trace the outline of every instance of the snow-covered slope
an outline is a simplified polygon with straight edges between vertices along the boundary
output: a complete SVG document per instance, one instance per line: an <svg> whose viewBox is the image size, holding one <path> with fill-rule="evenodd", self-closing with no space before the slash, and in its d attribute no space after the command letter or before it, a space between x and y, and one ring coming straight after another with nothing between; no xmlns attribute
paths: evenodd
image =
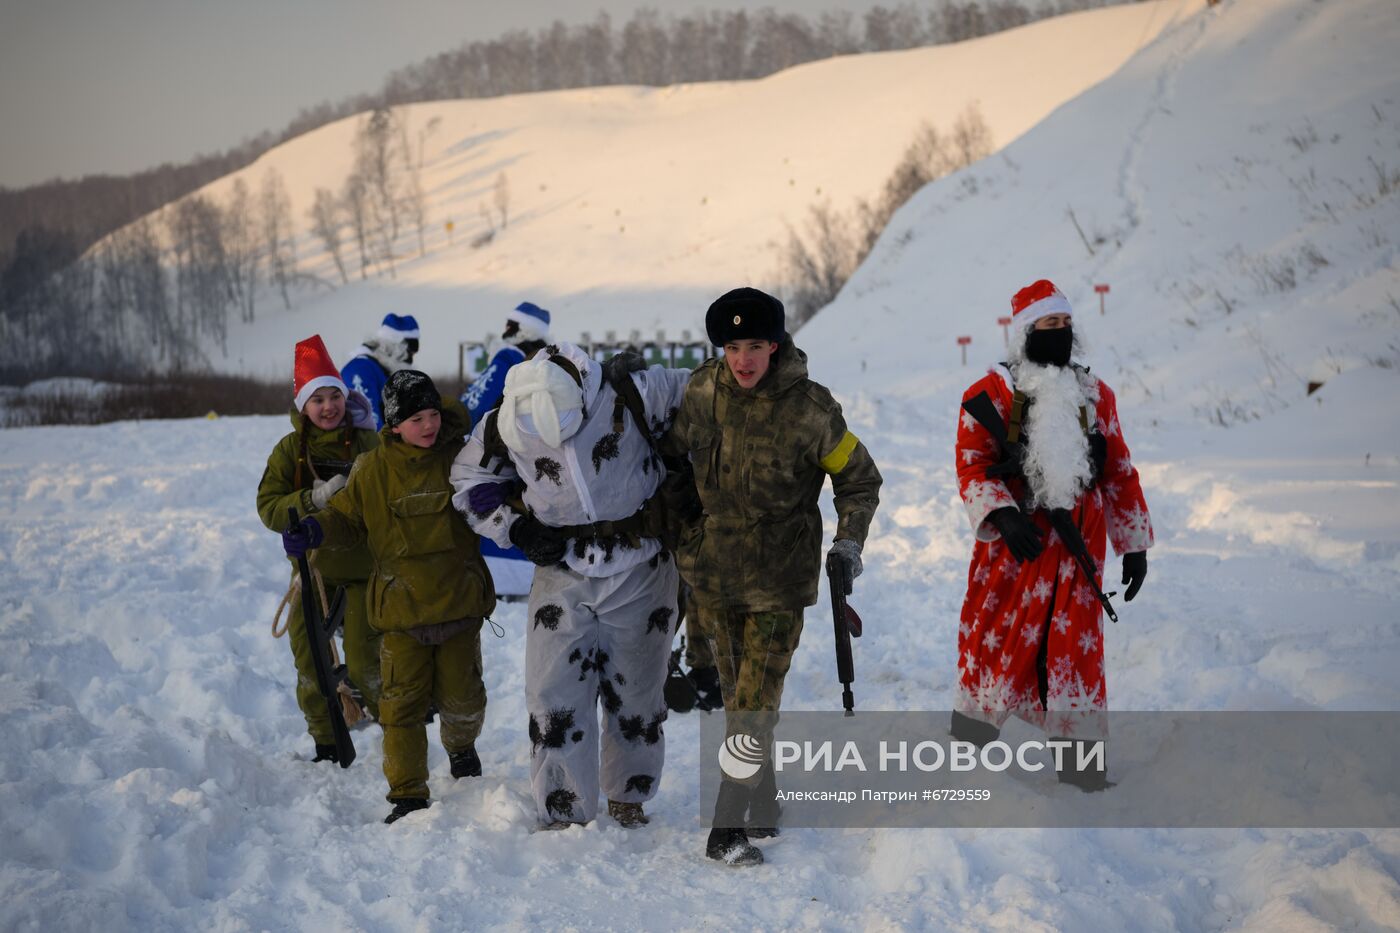
<svg viewBox="0 0 1400 933"><path fill-rule="evenodd" d="M496 614L507 635L483 646L491 704L481 745L486 777L453 785L440 747L430 752L435 807L386 828L376 734L357 733L362 759L346 773L308 763L287 648L267 631L288 575L277 544L253 514L254 489L283 417L4 430L0 469L0 928L261 929L770 928L984 930L1392 930L1400 927L1400 831L1363 828L1337 831L791 830L769 846L764 868L736 873L705 861L698 797L698 726L692 714L667 722L668 768L647 829L626 833L605 819L585 829L532 834L522 677L526 618L518 605ZM1106 637L1110 705L1120 709L1400 709L1400 415L1392 346L1400 337L1394 250L1397 195L1363 187L1370 158L1393 169L1400 88L1391 0L1234 2L1185 18L1103 84L1054 113L1001 156L927 190L906 209L843 297L800 334L816 378L833 386L887 479L855 599L867 623L855 660L861 709L935 709L952 704L957 614L972 540L951 473L956 394L981 368L958 366L953 336L974 334L973 358L996 359L998 315L1016 286L1045 274L1064 284L1093 343L1088 360L1115 386L1158 531L1148 582ZM827 710L835 705L825 603L813 609L785 689L784 707ZM1327 259L1282 291L1260 289L1306 241ZM1102 277L1115 287L1101 320L1086 286ZM1065 214L1066 205L1101 243L1091 259ZM1078 794L1046 780L999 793ZM1305 398L1303 380L1327 375L1324 387Z"/></svg>
<svg viewBox="0 0 1400 933"><path fill-rule="evenodd" d="M559 337L576 339L580 332L702 332L703 310L716 295L735 285L767 281L777 267L776 244L823 199L844 210L859 197L874 197L924 120L946 131L967 105L977 103L999 147L1018 136L1059 105L1106 77L1163 28L1200 4L1186 0L1156 0L1056 18L962 44L814 62L758 81L705 83L664 88L612 87L416 105L404 109L410 145L437 120L424 139L429 255L418 260L415 235L403 233L396 278L385 275L330 291L302 289L290 314L269 295L252 327L231 322L228 358L209 352L215 367L282 377L295 341L319 330L334 353L346 352L389 311L416 315L426 330L421 364L431 372L456 372L456 341L499 331L504 311L527 298L555 311ZM243 178L255 194L270 168L283 175L290 196L303 270L329 283L339 279L305 216L319 186L338 192L353 163L353 140L359 117L318 129L271 151L248 168L209 185L202 192L226 204L235 178ZM503 172L508 179L510 223L489 246L475 250L468 244L483 229L478 207L492 204L494 180ZM1044 68L1045 49L1055 49L1055 68ZM453 246L442 224L454 221Z"/></svg>

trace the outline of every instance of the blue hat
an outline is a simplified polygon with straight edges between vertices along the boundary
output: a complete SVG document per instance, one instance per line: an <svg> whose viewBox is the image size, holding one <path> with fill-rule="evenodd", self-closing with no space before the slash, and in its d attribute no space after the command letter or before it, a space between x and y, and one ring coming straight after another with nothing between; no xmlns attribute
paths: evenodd
<svg viewBox="0 0 1400 933"><path fill-rule="evenodd" d="M410 315L399 315L390 313L385 316L380 327L380 336L393 341L403 341L420 338L420 330L416 319Z"/></svg>
<svg viewBox="0 0 1400 933"><path fill-rule="evenodd" d="M545 341L549 340L549 328L551 320L550 312L530 302L523 302L507 314L507 320L517 322L523 335L536 340Z"/></svg>

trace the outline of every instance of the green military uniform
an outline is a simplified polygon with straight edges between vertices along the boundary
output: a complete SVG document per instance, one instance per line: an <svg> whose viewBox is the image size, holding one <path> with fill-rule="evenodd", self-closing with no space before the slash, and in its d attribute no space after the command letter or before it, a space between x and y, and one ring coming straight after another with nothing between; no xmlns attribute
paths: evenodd
<svg viewBox="0 0 1400 933"><path fill-rule="evenodd" d="M831 476L839 521L836 536L863 543L878 502L881 477L866 448L847 429L839 407L828 390L807 378L806 356L786 338L765 377L751 390L741 389L723 359L709 359L693 375L668 441L671 451L688 450L705 514L684 537L678 553L679 571L692 588L701 624L712 643L727 710L741 713L778 710L784 679L801 634L803 609L817 602L823 527L817 501L826 477Z"/></svg>
<svg viewBox="0 0 1400 933"><path fill-rule="evenodd" d="M441 740L450 755L471 747L481 730L486 704L480 645L481 620L494 609L494 588L475 534L452 505L449 467L463 444L468 422L465 410L456 400L442 399L442 427L432 448L412 447L386 426L380 433L381 446L356 462L347 486L318 517L325 536L321 551L354 548L367 541L373 564L369 585L370 623L383 634L381 661L383 688L379 719L384 731L384 773L390 784L389 799L428 798L427 742L424 721L431 700L439 707Z"/></svg>
<svg viewBox="0 0 1400 933"><path fill-rule="evenodd" d="M257 511L266 528L279 533L289 525L288 508L295 508L302 517L316 512L311 493L316 478L329 479L331 474L318 477L312 461L351 461L379 445L375 431L347 426L328 431L318 428L299 412L290 413L294 431L283 438L271 453L257 493ZM345 661L351 681L361 690L370 714L377 717L380 690L379 637L369 624L366 601L371 562L368 548L361 546L317 556L315 565L325 581L328 598L339 585L346 589L343 640ZM326 705L319 692L300 598L289 602L288 636L298 676L296 695L313 741L323 745L333 744L334 738Z"/></svg>

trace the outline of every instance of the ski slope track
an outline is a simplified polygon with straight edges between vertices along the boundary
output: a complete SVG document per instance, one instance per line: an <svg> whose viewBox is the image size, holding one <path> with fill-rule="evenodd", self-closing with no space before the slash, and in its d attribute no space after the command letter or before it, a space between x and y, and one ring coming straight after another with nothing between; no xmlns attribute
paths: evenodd
<svg viewBox="0 0 1400 933"><path fill-rule="evenodd" d="M858 709L947 709L954 699L956 630L972 537L954 484L953 435L959 393L1002 351L996 318L1017 286L1049 275L1069 294L1091 366L1113 386L1158 532L1146 586L1105 635L1112 709L1400 710L1400 274L1400 179L1386 192L1382 168L1400 171L1400 19L1391 0L1226 2L1214 8L1171 3L1132 23L1143 48L983 162L928 187L906 205L838 300L798 334L815 378L833 387L887 480L853 599L867 625L856 651ZM586 828L533 834L522 673L526 616L517 604L496 613L506 637L483 636L489 707L479 746L486 777L453 783L440 745L429 742L433 807L386 828L378 734L355 732L360 758L349 771L310 763L288 649L268 631L289 574L275 537L260 526L252 504L266 454L288 426L282 417L0 430L0 929L254 930L755 928L776 929L1383 931L1400 928L1400 832L1393 830L790 830L766 847L767 865L735 872L705 860L698 789L699 725L694 713L667 722L668 765L646 829L626 832L605 818ZM786 682L785 709L835 709L838 701L824 593ZM996 790L1054 800L1079 793L1042 774ZM659 295L669 284L661 267L635 266L634 278ZM1098 316L1092 284L1111 282L1107 315ZM970 365L959 366L955 336L973 335ZM291 344L268 328L269 360ZM1046 51L1045 67L1075 56ZM1136 779L1120 762L1114 781Z"/></svg>

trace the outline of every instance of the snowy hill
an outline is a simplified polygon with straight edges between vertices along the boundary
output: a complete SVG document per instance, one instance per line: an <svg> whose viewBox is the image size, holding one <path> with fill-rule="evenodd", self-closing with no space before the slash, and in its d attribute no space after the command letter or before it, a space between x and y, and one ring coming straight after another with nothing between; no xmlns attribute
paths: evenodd
<svg viewBox="0 0 1400 933"><path fill-rule="evenodd" d="M704 307L730 286L771 279L788 224L801 225L810 207L827 199L844 211L859 197L874 197L923 120L945 131L968 105L977 103L998 147L1020 135L1056 107L1114 72L1144 43L1196 5L1182 0L1159 0L1060 17L970 42L901 52L851 56L800 66L759 81L710 83L661 88L611 87L415 105L403 109L409 145L422 145L428 255L419 260L415 234L401 234L396 277L382 275L334 290L302 288L290 314L270 295L250 327L231 320L227 357L210 350L215 367L281 378L294 341L319 330L334 353L346 352L388 312L413 313L426 329L421 364L431 372L456 372L456 341L499 331L504 310L527 298L556 311L558 335L577 339L579 332L702 331ZM337 193L353 165L353 140L360 117L322 127L269 152L252 165L201 190L218 204L228 203L236 178L256 194L270 169L286 182L301 270L330 284L339 276L306 217L318 186ZM478 209L493 202L493 185L502 172L508 182L510 222L485 249L469 245L485 228ZM1057 68L1041 67L1044 48L1059 49ZM445 221L455 223L450 246Z"/></svg>
<svg viewBox="0 0 1400 933"><path fill-rule="evenodd" d="M1046 274L1066 288L1090 340L1089 361L1115 388L1158 533L1147 584L1106 637L1109 704L1116 709L1400 709L1400 437L1396 247L1398 191L1381 189L1400 164L1400 23L1391 0L1226 2L1210 10L1189 9L1107 80L1059 108L996 157L930 187L908 204L841 298L799 334L815 377L833 387L887 480L854 598L867 624L855 658L860 709L947 709L954 696L956 622L972 539L952 476L956 396L1000 350L999 316L1015 287ZM486 777L452 784L442 749L430 742L434 807L386 828L377 736L357 733L361 759L345 773L309 764L287 648L267 632L288 575L275 538L258 523L252 502L266 453L288 427L282 417L5 430L0 470L0 928L265 929L769 928L983 930L1391 930L1400 928L1400 830L790 830L767 848L767 865L740 873L703 859L694 714L667 722L668 768L647 829L628 833L607 820L569 832L532 834L523 678L525 614L517 604L496 613L507 635L483 640L490 708L480 746ZM813 609L784 691L785 709L832 709L836 704L825 601ZM353 311L350 288L271 324ZM1045 781L997 789L1050 802L1079 792ZM953 337L972 334L972 364L960 367ZM1107 316L1094 312L1095 281L1111 283ZM1109 757L1115 781L1142 777ZM1047 75L1072 55L1039 55ZM1065 210L1071 208L1095 252L1091 255ZM386 280L357 293L394 293Z"/></svg>

